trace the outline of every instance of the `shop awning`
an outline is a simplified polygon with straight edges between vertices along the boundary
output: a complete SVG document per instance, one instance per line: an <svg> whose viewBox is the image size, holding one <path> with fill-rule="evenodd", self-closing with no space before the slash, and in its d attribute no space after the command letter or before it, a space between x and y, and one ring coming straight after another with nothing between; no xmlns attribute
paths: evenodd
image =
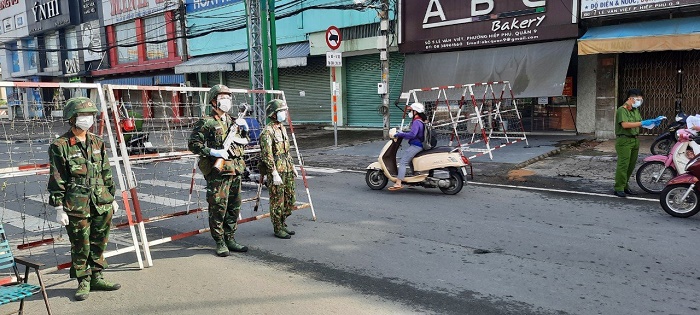
<svg viewBox="0 0 700 315"><path fill-rule="evenodd" d="M139 85L148 86L153 85L153 77L130 77L126 78L121 78L111 79L99 80L94 83L122 85Z"/></svg>
<svg viewBox="0 0 700 315"><path fill-rule="evenodd" d="M634 23L590 28L583 37L578 40L578 55L614 53L630 53L656 51L681 50L687 50L700 49L700 17L684 18Z"/></svg>
<svg viewBox="0 0 700 315"><path fill-rule="evenodd" d="M277 50L278 68L284 68L306 66L307 64L307 57L310 53L310 46L308 42L300 42L291 44L279 45ZM248 59L246 54L245 58L238 61L235 65L235 71L247 71L249 67Z"/></svg>
<svg viewBox="0 0 700 315"><path fill-rule="evenodd" d="M154 83L156 85L173 85L180 84L185 82L183 74L169 74L167 75L158 75L153 77Z"/></svg>
<svg viewBox="0 0 700 315"><path fill-rule="evenodd" d="M233 71L233 64L239 61L243 58L247 58L247 51L239 51L237 52L225 53L191 58L190 60L180 64L175 67L175 73L179 74L190 73L203 73L225 71Z"/></svg>
<svg viewBox="0 0 700 315"><path fill-rule="evenodd" d="M563 90L575 39L561 41L485 49L438 53L407 55L405 59L405 67L402 91L413 89L427 88L450 85L500 81L510 81L514 93L517 98L553 96L561 96Z"/></svg>

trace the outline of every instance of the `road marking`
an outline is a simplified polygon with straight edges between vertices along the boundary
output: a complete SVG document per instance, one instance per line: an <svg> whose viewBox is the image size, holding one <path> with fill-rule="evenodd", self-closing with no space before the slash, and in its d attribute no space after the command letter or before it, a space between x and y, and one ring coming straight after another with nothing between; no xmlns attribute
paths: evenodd
<svg viewBox="0 0 700 315"><path fill-rule="evenodd" d="M512 188L526 190L530 190L552 192L566 193L571 194L593 196L613 198L617 198L620 199L620 197L615 196L612 194L608 194L585 192L573 191L557 189L542 188L511 185L500 184L484 183L469 181L468 184L472 184L476 185L485 186L507 188ZM638 197L628 197L625 199L634 200L646 201L655 202L659 202L659 199L644 198Z"/></svg>
<svg viewBox="0 0 700 315"><path fill-rule="evenodd" d="M167 206L172 206L174 207L186 205L189 203L184 200L175 199L170 197L165 197L148 194L142 193L138 193L138 197L140 202L145 202Z"/></svg>
<svg viewBox="0 0 700 315"><path fill-rule="evenodd" d="M60 229L61 227L59 224L49 220L45 220L41 218L27 214L5 208L0 207L0 211L2 212L2 220L3 224L8 224L26 231L35 232L45 231L55 229ZM46 225L46 229L42 228Z"/></svg>
<svg viewBox="0 0 700 315"><path fill-rule="evenodd" d="M338 169L329 168L317 167L310 167L304 166L304 168L308 173L308 171L312 172L321 173L326 173L330 174L344 172L344 170Z"/></svg>
<svg viewBox="0 0 700 315"><path fill-rule="evenodd" d="M155 186L165 187L185 190L185 191L189 192L191 184L190 182L178 182L159 180L152 180L143 180L139 181L139 184L145 184ZM202 190L207 188L201 185L195 184L194 186L194 190ZM191 173L190 175L180 175L183 177L191 177Z"/></svg>

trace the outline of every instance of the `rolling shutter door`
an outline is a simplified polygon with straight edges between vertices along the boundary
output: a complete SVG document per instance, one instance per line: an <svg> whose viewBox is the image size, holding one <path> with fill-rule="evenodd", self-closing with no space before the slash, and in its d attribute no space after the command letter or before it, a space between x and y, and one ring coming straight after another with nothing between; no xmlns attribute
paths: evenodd
<svg viewBox="0 0 700 315"><path fill-rule="evenodd" d="M346 90L347 122L349 126L382 127L383 119L380 109L383 100L377 93L377 85L381 77L381 67L378 53L346 58L347 65L346 78ZM403 113L394 104L400 96L402 90L404 55L397 53L390 53L390 72L389 81L390 93L389 101L391 125L396 126L400 123ZM399 106L404 107L403 101Z"/></svg>
<svg viewBox="0 0 700 315"><path fill-rule="evenodd" d="M331 123L331 105L329 69L325 66L325 62L324 58L314 57L309 57L307 67L301 67L283 68L279 69L279 82L280 90L284 91L286 99L290 108L290 113L291 117L295 123L303 122L306 123Z"/></svg>

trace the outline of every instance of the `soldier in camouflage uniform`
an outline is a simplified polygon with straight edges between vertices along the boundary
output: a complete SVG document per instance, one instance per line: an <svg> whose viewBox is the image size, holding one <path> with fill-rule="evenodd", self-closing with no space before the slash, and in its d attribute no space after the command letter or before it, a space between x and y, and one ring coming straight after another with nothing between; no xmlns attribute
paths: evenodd
<svg viewBox="0 0 700 315"><path fill-rule="evenodd" d="M290 144L286 129L283 124L286 118L288 108L285 102L281 100L271 100L266 107L267 123L260 136L261 150L261 174L267 176L267 186L269 190L270 215L276 238L289 239L296 233L288 229L285 223L286 218L291 215L295 200L295 184L294 179L298 176L290 151Z"/></svg>
<svg viewBox="0 0 700 315"><path fill-rule="evenodd" d="M103 255L108 239L113 213L117 208L114 196L115 186L105 145L102 139L88 131L94 122L94 116L97 111L95 104L90 99L83 97L69 99L63 111L63 117L68 120L72 128L53 142L49 147L50 175L48 184L49 204L56 209L56 221L65 226L71 243L71 260L70 277L78 279L79 284L75 296L75 300L85 300L91 290L116 290L120 288L119 284L109 282L104 279L102 272L108 265Z"/></svg>
<svg viewBox="0 0 700 315"><path fill-rule="evenodd" d="M195 125L188 142L189 150L200 156L198 165L204 176L207 183L207 200L209 207L209 225L211 234L216 243L216 254L222 257L229 256L229 251L240 252L246 252L248 248L236 242L234 235L236 231L241 202L241 177L245 169L244 157L244 146L234 143L228 151L222 147L232 124L237 124L238 128L231 129L238 133L240 137L247 138L247 125L243 119L234 121L228 113L232 106L231 91L224 85L214 85L207 94L207 101L213 108L212 116L204 116Z"/></svg>

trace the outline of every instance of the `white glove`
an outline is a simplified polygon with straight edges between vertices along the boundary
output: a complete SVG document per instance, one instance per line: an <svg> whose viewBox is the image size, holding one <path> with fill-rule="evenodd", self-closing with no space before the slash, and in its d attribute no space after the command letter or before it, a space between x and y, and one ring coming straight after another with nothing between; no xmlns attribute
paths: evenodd
<svg viewBox="0 0 700 315"><path fill-rule="evenodd" d="M210 155L216 157L227 159L229 158L229 154L228 154L227 150L221 149L211 149L210 151Z"/></svg>
<svg viewBox="0 0 700 315"><path fill-rule="evenodd" d="M273 185L281 185L283 182L277 170L276 170L272 172L273 180Z"/></svg>
<svg viewBox="0 0 700 315"><path fill-rule="evenodd" d="M297 178L299 177L299 174L297 170L296 171L296 167L293 168L294 177Z"/></svg>
<svg viewBox="0 0 700 315"><path fill-rule="evenodd" d="M69 218L65 211L63 210L63 206L57 206L55 207L56 213L56 222L64 226L67 226L69 223Z"/></svg>
<svg viewBox="0 0 700 315"><path fill-rule="evenodd" d="M249 129L249 127L245 119L241 118L239 118L235 121L239 128L245 131L248 131Z"/></svg>
<svg viewBox="0 0 700 315"><path fill-rule="evenodd" d="M396 133L397 133L397 129L395 128L391 128L389 131L389 136L390 138L394 138Z"/></svg>
<svg viewBox="0 0 700 315"><path fill-rule="evenodd" d="M112 204L113 208L113 213L115 213L119 210L119 206L116 200L114 200Z"/></svg>

